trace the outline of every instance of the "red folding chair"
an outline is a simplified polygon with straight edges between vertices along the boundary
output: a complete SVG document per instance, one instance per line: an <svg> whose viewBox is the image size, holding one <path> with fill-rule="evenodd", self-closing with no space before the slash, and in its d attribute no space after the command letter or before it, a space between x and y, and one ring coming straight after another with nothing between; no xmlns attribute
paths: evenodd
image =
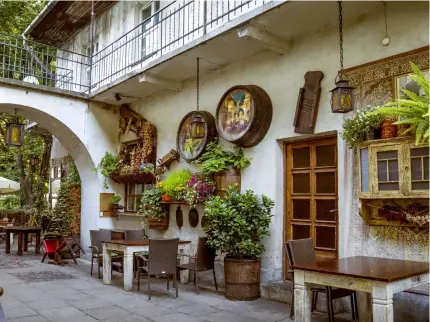
<svg viewBox="0 0 430 322"><path fill-rule="evenodd" d="M43 263L46 257L48 256L48 258L54 260L55 263L59 265L63 264L63 260L68 259L73 259L74 263L78 264L76 260L74 251L67 242L63 235L60 233L46 233L43 239L43 243L45 251L43 257L41 261Z"/></svg>

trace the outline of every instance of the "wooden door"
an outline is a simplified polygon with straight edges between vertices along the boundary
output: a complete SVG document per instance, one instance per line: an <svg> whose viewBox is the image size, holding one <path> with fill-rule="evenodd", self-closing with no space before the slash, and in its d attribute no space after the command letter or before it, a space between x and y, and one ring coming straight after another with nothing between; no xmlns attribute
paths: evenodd
<svg viewBox="0 0 430 322"><path fill-rule="evenodd" d="M287 144L285 150L286 156L286 204L284 234L284 241L312 237L318 260L325 258L336 258L338 253L338 213L337 208L338 198L337 175L337 137L308 140ZM287 261L284 255L284 267L286 273L287 267Z"/></svg>

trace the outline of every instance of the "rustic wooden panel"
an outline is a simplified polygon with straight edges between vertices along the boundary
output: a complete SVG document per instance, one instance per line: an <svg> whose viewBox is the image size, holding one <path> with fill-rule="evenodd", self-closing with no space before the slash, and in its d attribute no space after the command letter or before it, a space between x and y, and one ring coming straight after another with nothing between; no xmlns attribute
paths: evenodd
<svg viewBox="0 0 430 322"><path fill-rule="evenodd" d="M100 213L102 213L102 215L100 216L107 217L112 217L111 204L112 206L112 200L111 200L114 193L100 193Z"/></svg>
<svg viewBox="0 0 430 322"><path fill-rule="evenodd" d="M317 115L321 90L320 83L323 77L323 73L320 71L310 71L305 74L305 83L304 87L299 89L299 95L296 108L296 112L294 122L295 129L295 133L313 134L315 126Z"/></svg>

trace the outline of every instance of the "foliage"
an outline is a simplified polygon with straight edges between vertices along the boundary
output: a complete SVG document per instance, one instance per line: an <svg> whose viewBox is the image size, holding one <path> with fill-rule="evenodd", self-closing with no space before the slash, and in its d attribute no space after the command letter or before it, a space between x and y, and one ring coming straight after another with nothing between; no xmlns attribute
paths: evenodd
<svg viewBox="0 0 430 322"><path fill-rule="evenodd" d="M243 194L236 190L234 186L230 186L226 191L226 198L222 199L218 196L212 198L205 203L205 215L207 219L207 223L204 228L208 238L208 244L214 248L234 258L250 258L254 259L260 256L264 251L264 246L260 244L262 237L269 235L269 226L271 219L271 209L274 205L273 201L264 195L260 196L256 195L253 191L248 190Z"/></svg>
<svg viewBox="0 0 430 322"><path fill-rule="evenodd" d="M147 173L154 174L155 167L154 164L150 163L145 163L141 165L140 166L140 171L144 172L142 173Z"/></svg>
<svg viewBox="0 0 430 322"><path fill-rule="evenodd" d="M168 176L167 179L160 184L158 186L162 189L163 193L169 196L174 200L183 200L185 195L185 187L188 181L191 179L192 175L191 171L187 169L175 171Z"/></svg>
<svg viewBox="0 0 430 322"><path fill-rule="evenodd" d="M93 169L96 173L99 172L103 175L105 179L104 182L104 188L110 188L107 184L107 179L113 172L118 171L119 167L118 165L119 163L119 156L117 155L111 154L110 152L106 152L104 156L101 160L97 167Z"/></svg>
<svg viewBox="0 0 430 322"><path fill-rule="evenodd" d="M400 117L400 120L394 123L396 125L409 125L409 128L401 134L405 134L410 133L416 136L416 144L427 142L429 142L430 128L429 130L430 114L429 90L430 84L424 74L419 70L418 66L411 62L410 64L414 73L411 77L420 87L423 91L424 95L420 96L413 92L402 88L402 92L407 96L407 99L400 99L390 102L379 108L371 114L376 114L391 117Z"/></svg>
<svg viewBox="0 0 430 322"><path fill-rule="evenodd" d="M9 194L11 195L6 195L0 196L0 210L5 211L15 211L20 209L21 207L21 200L19 196L15 194Z"/></svg>
<svg viewBox="0 0 430 322"><path fill-rule="evenodd" d="M80 177L74 164L70 164L66 176L62 177L58 194L57 202L53 210L53 217L63 219L63 225L62 229L64 234L76 236L80 234L80 210L81 200Z"/></svg>
<svg viewBox="0 0 430 322"><path fill-rule="evenodd" d="M121 197L118 195L114 194L111 199L112 203L115 204L119 203L121 201Z"/></svg>
<svg viewBox="0 0 430 322"><path fill-rule="evenodd" d="M343 123L343 128L342 137L346 142L349 148L354 148L358 146L364 139L364 135L371 133L379 127L384 117L378 114L368 113L376 110L372 107L368 107L356 111L354 116L346 118Z"/></svg>
<svg viewBox="0 0 430 322"><path fill-rule="evenodd" d="M194 162L200 169L201 173L205 175L210 175L221 171L226 170L230 167L233 167L237 169L241 169L245 168L250 165L250 160L244 156L243 149L235 147L233 151L227 151L223 150L222 146L217 141L213 141L208 144L205 151L199 159Z"/></svg>
<svg viewBox="0 0 430 322"><path fill-rule="evenodd" d="M200 173L195 173L187 183L185 191L185 196L184 198L190 206L194 206L198 203L203 203L214 194L215 190L215 182L211 179L209 177L205 176Z"/></svg>
<svg viewBox="0 0 430 322"><path fill-rule="evenodd" d="M145 190L140 200L141 202L138 213L138 215L149 216L153 219L160 220L165 219L166 216L161 205L161 195L164 193L158 187L153 189L149 189Z"/></svg>
<svg viewBox="0 0 430 322"><path fill-rule="evenodd" d="M44 0L41 1L37 0L27 0L23 1L0 1L0 29L3 33L21 35L23 32L38 14L44 7L48 1Z"/></svg>

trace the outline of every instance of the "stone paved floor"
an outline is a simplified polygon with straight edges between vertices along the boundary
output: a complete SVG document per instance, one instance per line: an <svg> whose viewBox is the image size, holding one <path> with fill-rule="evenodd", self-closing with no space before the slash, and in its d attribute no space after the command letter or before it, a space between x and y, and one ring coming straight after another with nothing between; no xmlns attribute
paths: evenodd
<svg viewBox="0 0 430 322"><path fill-rule="evenodd" d="M122 278L120 274L114 273L112 286L105 286L97 277L95 273L92 278L89 273L90 267L88 262L80 259L78 266L72 263L62 266L40 263L40 256L31 255L20 257L13 255L5 255L0 247L0 286L4 288L5 293L0 300L8 322L85 322L94 321L117 322L212 322L259 322L292 321L288 318L290 309L288 305L262 300L247 302L236 302L225 299L222 293L201 289L200 295L196 294L193 284L179 286L179 299L175 299L173 290L167 291L165 280L160 280L150 283L153 287L152 300L148 303L146 291L138 294L136 288L131 292L126 292L121 289ZM324 315L313 314L313 322L328 321ZM146 290L146 281L142 280L141 286ZM346 321L337 318L336 321Z"/></svg>

